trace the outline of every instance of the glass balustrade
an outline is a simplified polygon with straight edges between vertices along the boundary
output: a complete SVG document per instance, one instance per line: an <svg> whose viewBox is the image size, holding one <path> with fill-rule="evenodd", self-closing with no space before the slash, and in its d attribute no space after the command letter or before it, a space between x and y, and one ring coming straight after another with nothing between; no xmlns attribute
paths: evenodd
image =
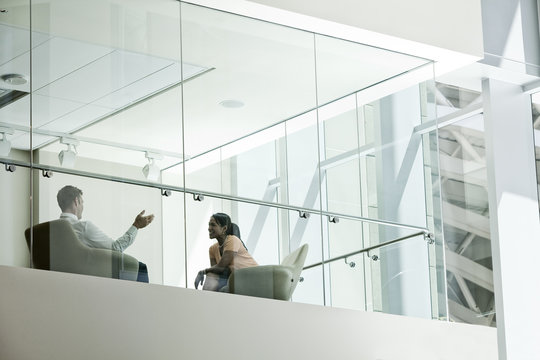
<svg viewBox="0 0 540 360"><path fill-rule="evenodd" d="M291 261L289 256L307 244L309 248L291 298L296 302L425 317L445 318L445 298L438 181L436 113L433 107L432 63L428 60L181 2L118 3L108 0L93 2L52 0L33 7L31 27L29 14L0 19L0 33L10 43L2 42L2 73L21 73L28 83L2 82L0 97L0 179L2 183L1 227L8 233L2 238L0 264L135 280L142 263L146 265L150 283L192 288L200 269L210 268L209 247L216 241L209 238L209 219L217 212L228 214L239 227L244 245L260 266L268 268ZM76 268L61 262L62 251L42 255L49 263L31 262L38 255L39 225L56 221L62 212L72 213L72 222L89 221L113 242L129 233L140 211L155 215L152 223L136 231L136 238L127 245L104 254L105 272ZM56 197L67 184L83 191L81 199L70 200L67 210L61 210ZM246 294L239 274L230 292ZM52 242L59 232L51 225L44 231ZM27 247L24 232L27 228L34 229ZM435 233L435 244L425 240L426 233ZM82 232L73 225L78 240Z"/></svg>

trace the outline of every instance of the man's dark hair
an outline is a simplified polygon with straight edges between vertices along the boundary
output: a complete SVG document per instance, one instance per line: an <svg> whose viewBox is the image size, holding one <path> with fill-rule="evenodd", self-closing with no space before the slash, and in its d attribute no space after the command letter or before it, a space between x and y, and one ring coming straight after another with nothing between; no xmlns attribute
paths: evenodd
<svg viewBox="0 0 540 360"><path fill-rule="evenodd" d="M60 189L57 195L57 200L58 204L62 211L64 211L69 208L76 198L83 195L83 191L71 185L67 185Z"/></svg>

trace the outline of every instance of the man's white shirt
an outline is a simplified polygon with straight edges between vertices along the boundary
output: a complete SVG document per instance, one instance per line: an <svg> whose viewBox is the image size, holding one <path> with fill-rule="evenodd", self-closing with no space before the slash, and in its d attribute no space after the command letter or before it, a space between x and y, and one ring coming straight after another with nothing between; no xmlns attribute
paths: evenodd
<svg viewBox="0 0 540 360"><path fill-rule="evenodd" d="M108 236L90 221L80 221L75 214L69 213L61 213L60 218L69 221L73 228L79 240L88 246L94 248L101 248L115 250L122 252L133 243L137 234L137 228L132 225L122 236L115 240L114 240Z"/></svg>

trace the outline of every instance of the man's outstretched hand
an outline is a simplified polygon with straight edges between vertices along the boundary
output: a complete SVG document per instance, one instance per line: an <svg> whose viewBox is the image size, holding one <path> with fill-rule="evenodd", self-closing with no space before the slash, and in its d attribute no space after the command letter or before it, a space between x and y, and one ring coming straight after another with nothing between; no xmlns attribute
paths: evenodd
<svg viewBox="0 0 540 360"><path fill-rule="evenodd" d="M146 216L144 216L145 210L142 211L142 212L137 215L133 224L133 226L137 228L137 229L141 229L145 227L150 224L153 220L155 215L151 214Z"/></svg>

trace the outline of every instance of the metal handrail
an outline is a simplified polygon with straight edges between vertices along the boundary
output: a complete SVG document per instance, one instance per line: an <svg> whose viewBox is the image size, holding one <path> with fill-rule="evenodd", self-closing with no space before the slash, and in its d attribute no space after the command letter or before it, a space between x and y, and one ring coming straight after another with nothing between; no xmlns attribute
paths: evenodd
<svg viewBox="0 0 540 360"><path fill-rule="evenodd" d="M223 194L158 183L138 180L83 171L33 163L31 164L24 161L0 158L0 162L6 165L13 165L25 168L40 170L44 172L45 177L51 176L50 172L54 172L116 182L159 189L163 192L174 191L193 195L194 197L202 195L223 200L238 201L255 205L264 206L286 210L291 210L300 212L342 219L346 219L399 228L421 231L421 233L428 233L428 229L420 226L408 225L390 221L373 219L357 216L307 208L292 205L288 205Z"/></svg>
<svg viewBox="0 0 540 360"><path fill-rule="evenodd" d="M359 250L349 253L316 263L303 267L303 270L305 270L339 260L346 259L351 256L366 252L398 242L418 236L423 235L427 239L430 244L434 242L434 235L427 231L422 231L408 235L391 240Z"/></svg>

